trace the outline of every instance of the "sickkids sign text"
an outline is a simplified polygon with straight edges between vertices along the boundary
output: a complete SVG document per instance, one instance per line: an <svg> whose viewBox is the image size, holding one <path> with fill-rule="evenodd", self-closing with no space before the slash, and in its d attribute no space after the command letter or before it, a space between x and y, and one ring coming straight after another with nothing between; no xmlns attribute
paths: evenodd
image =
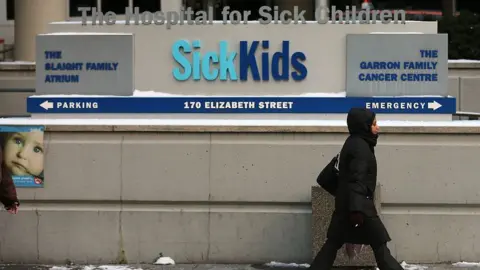
<svg viewBox="0 0 480 270"><path fill-rule="evenodd" d="M250 77L254 81L268 81L272 79L275 81L302 81L307 77L308 71L304 62L308 59L303 52L291 51L290 41L282 41L279 51L272 50L271 47L278 47L277 43L273 44L267 40L240 41L237 46L238 50L232 49L228 41L223 40L218 43L218 50L216 51L202 49L202 42L199 40L178 40L173 44L171 53L176 65L172 70L173 77L178 81L186 81L191 79L195 81L205 80L208 81L248 81ZM258 50L262 50L259 56L257 53Z"/></svg>

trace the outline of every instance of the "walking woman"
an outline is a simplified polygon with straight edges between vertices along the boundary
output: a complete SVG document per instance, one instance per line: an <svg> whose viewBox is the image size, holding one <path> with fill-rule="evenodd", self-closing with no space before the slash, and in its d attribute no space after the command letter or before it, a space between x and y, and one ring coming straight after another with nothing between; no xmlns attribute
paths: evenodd
<svg viewBox="0 0 480 270"><path fill-rule="evenodd" d="M395 260L387 246L387 242L391 241L390 237L376 210L373 198L377 181L377 164L374 149L377 143L379 129L374 112L363 108L353 108L348 112L347 123L350 135L345 142L340 154L338 187L335 198L335 208L327 234L327 240L315 258L310 267L311 270L326 270L331 269L336 258L337 251L346 243L371 245L378 267L381 270L403 270L402 266Z"/></svg>
<svg viewBox="0 0 480 270"><path fill-rule="evenodd" d="M0 203L2 203L7 211L12 214L17 214L20 204L17 195L16 188L11 175L5 165L4 155L2 147L0 147Z"/></svg>

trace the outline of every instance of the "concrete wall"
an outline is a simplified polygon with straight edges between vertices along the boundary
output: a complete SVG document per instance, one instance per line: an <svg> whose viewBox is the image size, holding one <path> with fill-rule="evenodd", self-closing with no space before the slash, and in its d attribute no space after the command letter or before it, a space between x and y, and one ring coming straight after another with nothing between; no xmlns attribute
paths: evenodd
<svg viewBox="0 0 480 270"><path fill-rule="evenodd" d="M450 95L457 97L457 111L470 112L475 112L480 113L480 65L480 61L468 63L455 61L451 61L449 69L449 87Z"/></svg>
<svg viewBox="0 0 480 270"><path fill-rule="evenodd" d="M28 63L0 63L0 117L21 117L28 116L26 105L26 100L28 96L35 94L35 65Z"/></svg>
<svg viewBox="0 0 480 270"><path fill-rule="evenodd" d="M340 148L346 136L344 127L336 123L326 126L296 122L296 126L273 121L265 126L237 126L233 128L229 125L206 126L200 122L187 126L151 121L144 126L126 126L119 121L110 121L111 126L82 124L69 120L70 126L60 126L63 121L53 120L17 121L22 124L47 124L45 185L44 189L19 189L19 195L23 202L19 216L9 216L4 212L0 214L1 243L0 250L1 259L6 262L62 262L69 260L80 263L129 262L151 262L160 251L181 263L261 263L273 260L282 261L310 262L312 253L311 216L311 188L320 169ZM455 125L464 127L412 127L396 126L384 127L378 148L379 178L382 185L382 212L393 239L391 246L396 259L410 262L477 261L480 248L475 241L480 224L477 215L479 202L478 165L474 161L480 154L480 125L471 123ZM10 124L16 121L3 119L0 124Z"/></svg>
<svg viewBox="0 0 480 270"><path fill-rule="evenodd" d="M14 23L10 21L6 21L8 22L0 22L0 38L2 38L4 39L6 44L13 44L14 42Z"/></svg>

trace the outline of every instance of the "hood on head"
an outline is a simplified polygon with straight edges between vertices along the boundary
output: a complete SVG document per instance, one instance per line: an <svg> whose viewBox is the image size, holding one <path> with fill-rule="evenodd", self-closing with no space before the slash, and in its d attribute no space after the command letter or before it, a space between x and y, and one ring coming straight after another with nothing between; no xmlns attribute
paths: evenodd
<svg viewBox="0 0 480 270"><path fill-rule="evenodd" d="M347 118L347 123L350 134L365 136L372 136L371 130L371 126L375 118L375 114L373 111L363 108L352 108L349 112Z"/></svg>

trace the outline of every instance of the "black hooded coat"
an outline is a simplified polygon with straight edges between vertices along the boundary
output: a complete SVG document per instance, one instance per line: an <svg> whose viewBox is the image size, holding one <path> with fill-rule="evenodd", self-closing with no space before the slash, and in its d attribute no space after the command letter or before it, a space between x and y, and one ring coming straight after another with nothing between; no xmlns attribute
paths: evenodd
<svg viewBox="0 0 480 270"><path fill-rule="evenodd" d="M374 149L377 143L378 135L371 134L371 126L375 118L375 113L369 110L360 108L354 108L350 110L347 119L347 123L350 135L345 142L340 154L339 171L339 181L337 193L335 199L335 210L332 216L327 235L328 239L333 239L347 243L377 245L390 241L391 239L383 223L380 219L375 208L374 196L377 180L377 164ZM350 214L353 212L361 212L364 217L364 221L360 226L356 227L350 221Z"/></svg>

